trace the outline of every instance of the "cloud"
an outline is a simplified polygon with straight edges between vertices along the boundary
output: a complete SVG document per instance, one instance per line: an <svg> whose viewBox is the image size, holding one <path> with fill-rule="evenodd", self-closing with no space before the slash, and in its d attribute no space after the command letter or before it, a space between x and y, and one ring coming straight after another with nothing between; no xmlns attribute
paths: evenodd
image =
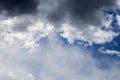
<svg viewBox="0 0 120 80"><path fill-rule="evenodd" d="M97 67L95 60L89 55L87 51L82 51L79 47L74 45L72 46L63 46L62 42L61 41L55 33L51 33L51 34L47 36L48 43L40 44L41 43L37 43L41 45L35 50L36 51L31 52L26 48L24 48L20 43L22 42L18 40L16 40L10 44L6 43L6 41L5 40L1 41L0 46L0 53L1 51L0 58L0 67L1 65L0 74L0 79L5 80L46 80L61 80L59 79L68 80L80 80L78 79L87 80L109 80L120 79L119 75L120 73L119 68L113 66L115 63L110 67L112 68L104 70ZM35 37L34 40L36 39ZM99 63L98 61L97 63Z"/></svg>
<svg viewBox="0 0 120 80"><path fill-rule="evenodd" d="M19 40L23 43L25 47L32 48L33 45L37 47L39 45L35 45L33 44L37 42L38 40L38 43L40 38L41 40L41 38L46 36L50 34L50 32L63 32L59 34L64 38L67 39L69 43L73 43L76 40L81 40L89 42L89 45L92 45L92 43L101 44L112 41L114 37L118 36L120 34L115 32L114 32L111 30L102 30L101 27L90 26L89 24L89 27L85 29L81 29L81 30L77 28L70 24L66 23L62 24L62 26L58 28L55 28L55 25L52 24L47 22L48 21L41 20L41 18L34 16L36 17L26 16L19 16L17 17L12 17L11 19L11 17L4 19L0 20L0 22L1 28L0 26L1 32L1 36L6 35L8 36L5 36L5 40L7 40L11 41L10 44L13 40L14 43L14 38ZM112 21L111 14L110 16L110 22L109 20L105 22L104 22L106 26L105 27L109 29L110 27L111 29L111 25L110 25ZM34 38L36 38L36 41L34 41Z"/></svg>
<svg viewBox="0 0 120 80"><path fill-rule="evenodd" d="M0 0L0 12L4 14L4 13L10 16L12 16L24 14L28 14L35 13L37 10L38 4L39 6L39 1L37 0Z"/></svg>
<svg viewBox="0 0 120 80"><path fill-rule="evenodd" d="M61 27L57 28L56 29L55 25L50 23L46 21L41 19L42 18L37 16L39 15L35 16L22 16L10 17L6 17L6 19L1 19L0 22L1 28L0 26L1 32L1 36L6 34L9 35L5 37L6 40L13 41L14 39L15 38L19 40L23 43L25 47L32 48L32 45L37 46L39 45L35 45L33 44L37 42L38 40L38 43L40 38L41 40L41 38L46 36L49 35L50 32L63 32L59 34L64 38L67 39L69 43L73 43L76 40L81 40L86 41L90 44L88 45L92 45L92 43L101 44L112 41L114 37L118 36L120 34L115 32L114 32L110 29L111 30L102 30L101 27L97 27L90 25L86 28L84 29L79 29L70 24L66 23L62 24ZM107 15L108 18L110 18L108 21L104 22L105 26L106 29L112 28L112 26L110 25L112 22L112 15ZM32 40L35 38L36 38L36 41ZM36 37L40 36L39 37L39 38Z"/></svg>
<svg viewBox="0 0 120 80"><path fill-rule="evenodd" d="M101 53L113 55L116 54L118 56L120 56L120 52L119 51L106 49L103 47L102 46L99 50Z"/></svg>
<svg viewBox="0 0 120 80"><path fill-rule="evenodd" d="M91 25L95 26L99 26L102 25L102 21L105 19L103 18L104 14L103 11L106 9L114 8L116 6L117 8L117 0L108 0L110 1L101 0L97 1L99 0L62 0L60 1L56 0L58 1L50 0L54 2L52 3L55 3L55 8L54 6L50 12L48 12L48 19L52 22L56 24L56 23L60 23L61 21L63 22L67 20L71 22L69 23L71 23L77 27L80 28Z"/></svg>
<svg viewBox="0 0 120 80"><path fill-rule="evenodd" d="M116 18L118 22L118 25L120 25L120 16L118 15L117 14Z"/></svg>
<svg viewBox="0 0 120 80"><path fill-rule="evenodd" d="M5 41L6 43L11 44L17 40L18 41L20 41L20 44L23 44L24 48L30 49L31 50L38 47L39 45L35 43L38 43L41 38L46 37L49 33L54 31L54 26L47 23L44 23L38 19L34 21L35 20L32 20L29 16L28 18L23 16L24 17L19 18L21 17L17 17L9 18L5 20L1 20L0 25L1 25L0 30L1 40Z"/></svg>
<svg viewBox="0 0 120 80"><path fill-rule="evenodd" d="M22 5L22 0L17 2L20 4L15 4L16 0L12 0L10 3L6 0L5 1L1 0L0 3L2 4L4 3L1 10L0 11L3 11L4 13L4 9L6 11L8 15L18 15L20 14L23 16L15 16L5 20L1 20L0 24L4 27L4 29L9 26L9 30L10 29L8 32L12 29L12 31L17 32L23 32L28 31L28 27L29 27L33 24L32 20L33 22L36 18L37 21L39 17L40 18L46 22L46 24L52 24L55 27L57 26L55 25L60 26L65 24L69 24L69 27L74 27L77 29L78 29L75 33L73 39L70 37L69 37L69 42L70 42L75 41L73 40L77 38L82 39L90 42L101 43L102 43L113 40L112 39L114 35L115 36L117 34L110 32L109 38L108 36L103 38L102 36L98 38L101 38L101 42L100 39L97 42L97 36L92 39L91 40L91 36L93 37L92 31L95 33L95 29L94 31L89 30L89 27L92 26L96 27L97 26L102 23L106 23L108 26L110 23L107 24L104 19L103 11L102 10L106 9L111 8L117 5L116 2L117 2L116 0L104 1L102 0L98 2L97 0L90 0L93 2L89 2L89 0L61 0L63 1L55 0L33 0L25 0L25 1ZM30 16L31 15L22 15L23 14L29 14L33 13L35 12L38 14L34 15ZM101 33L103 33L105 32L107 35L108 33L104 31L101 31ZM86 32L91 33L87 35L86 36ZM79 33L80 31L81 36L80 38L78 31ZM10 8L7 9L5 8L6 6ZM28 8L23 8L21 8L25 6ZM71 31L67 31L70 32L70 36L71 36ZM83 11L81 13L81 11L83 7ZM47 21L48 19L51 23L50 23ZM68 37L63 36L65 37L63 38L68 38ZM86 3L90 3L89 5ZM16 12L16 8L18 9ZM38 12L35 11L39 10L38 11ZM45 18L47 17L47 20L46 19ZM59 28L57 27L57 28L58 30ZM25 4L27 3L28 5ZM82 4L84 3L85 5ZM79 12L74 12L77 11ZM9 4L8 6L8 2ZM99 6L98 4L99 2ZM30 8L29 6L30 4ZM28 9L29 11L27 11ZM1 17L3 17L2 15ZM34 27L33 25L32 27ZM96 41L95 39L96 37ZM100 32L99 30L98 31ZM71 38L71 41L70 40Z"/></svg>
<svg viewBox="0 0 120 80"><path fill-rule="evenodd" d="M118 36L119 34L112 31L107 31L103 30L100 28L92 26L88 26L90 27L83 30L78 30L78 29L73 27L68 24L63 24L61 28L59 30L61 33L62 31L61 36L67 39L69 43L72 43L76 40L81 40L89 42L89 46L90 45L93 43L99 44L103 44L103 43L112 41L114 37Z"/></svg>
<svg viewBox="0 0 120 80"><path fill-rule="evenodd" d="M100 68L96 65L100 63L100 61L93 60L95 59L90 55L90 52L85 51L81 50L78 46L73 45L69 45L63 44L61 40L57 34L57 32L54 28L53 25L47 24L41 21L36 21L28 27L27 26L27 30L23 32L17 32L13 31L12 26L11 27L7 26L4 30L4 27L0 27L0 54L0 67L1 65L0 74L0 79L3 80L51 80L61 80L59 79L66 80L80 80L78 79L85 80L109 80L120 79L119 75L120 73L119 69L116 64L118 63L118 61L114 62L110 61L105 61L109 63L112 63L109 68L104 70ZM11 23L11 19L8 19L8 23L5 25L13 24ZM1 24L3 25L4 20ZM42 43L40 42L42 39Z"/></svg>
<svg viewBox="0 0 120 80"><path fill-rule="evenodd" d="M114 37L118 35L117 33L110 31L105 31L100 28L93 26L94 25L98 25L99 23L99 19L98 21L99 18L101 23L101 18L96 15L93 15L104 7L105 8L109 8L115 5L115 1L111 0L106 2L101 0L100 5L97 5L97 0L69 0L61 0L65 3L60 2L57 0L40 0L44 2L45 3L41 5L43 6L38 5L35 0L31 3L32 0L27 0L26 0L25 4L22 4L22 0L20 1L20 5L13 4L15 0L11 0L13 1L7 5L9 3L4 3L8 0L3 1L1 0L0 3L4 4L2 9L0 10L6 10L8 15L13 15L28 14L33 12L37 10L37 6L39 9L43 9L43 16L44 14L44 9L49 9L45 13L45 15L49 15L48 18L52 21L57 23L58 20L58 24L61 19L63 22L63 18L65 14L66 18L72 22L72 24L77 23L81 26L84 27L81 25L87 24L88 27L84 29L80 29L79 27L76 27L70 23L65 22L60 28L55 28L56 25L50 23L46 21L40 16L36 15L32 16L26 16L26 15L10 17L0 16L0 68L0 79L3 80L81 80L119 80L120 78L119 73L120 75L120 71L118 67L119 66L118 61L115 62L111 61L107 61L107 58L102 60L104 60L108 63L110 68L106 69L102 70L104 69L99 68L97 64L104 65L99 61L101 60L97 61L90 55L92 53L89 51L84 51L79 48L80 47L73 44L72 45L64 44L60 38L61 36L65 38L66 39L68 39L69 43L73 43L76 39L87 41L91 43L95 43L100 44L111 41ZM30 6L26 4L30 1L31 7L27 8L22 10L21 6L24 7L25 5L28 6L26 7ZM77 6L78 8L78 14L74 12L74 11ZM84 3L84 1L88 2L84 5L80 3ZM89 2L91 4L89 5L95 5L93 6L87 6ZM83 7L83 13L79 12ZM58 35L59 32L62 32L61 35ZM23 11L27 9L31 11L24 11L26 12ZM108 25L112 22L111 21L106 25L110 26ZM4 7L9 7L9 10ZM81 4L81 8L78 4ZM80 21L80 23L79 23L75 21ZM17 12L16 8L18 8ZM100 13L98 12L98 16ZM104 2L105 4L102 3ZM82 14L85 13L87 14Z"/></svg>

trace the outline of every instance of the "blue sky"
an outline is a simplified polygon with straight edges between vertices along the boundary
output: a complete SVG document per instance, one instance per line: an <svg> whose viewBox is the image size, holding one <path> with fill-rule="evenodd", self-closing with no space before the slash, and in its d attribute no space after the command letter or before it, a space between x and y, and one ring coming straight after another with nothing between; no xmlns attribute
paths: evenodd
<svg viewBox="0 0 120 80"><path fill-rule="evenodd" d="M82 5L84 2L83 0L79 3L79 0L73 0L67 1L69 0L63 0L64 3L69 5L66 6L57 0L39 0L44 4L39 5L34 3L29 2L29 0L24 4L16 6L13 1L9 6L10 10L3 9L9 4L1 0L0 3L4 3L2 10L6 10L4 11L0 15L0 80L120 80L120 10L118 9L119 5L120 7L119 0L116 5L113 0L109 2L105 1L105 5L101 2L97 9L89 5L90 9L86 9L86 6ZM30 14L22 9L23 13L20 12L22 6L26 5L26 3L31 3L29 4L37 6L33 8L28 10ZM83 9L83 13L81 13L81 8L77 8L78 9L77 13L73 10L77 7L81 7L77 5L81 4ZM34 8L37 10L36 14L32 14ZM96 5L98 2L94 2L90 4ZM11 11L11 7L13 9L13 13L9 14ZM68 7L68 6L74 2L73 6ZM87 3L84 5L88 5ZM107 9L110 7L111 9ZM16 12L16 8L18 9ZM55 10L60 9L62 10ZM76 2L78 1L78 4Z"/></svg>

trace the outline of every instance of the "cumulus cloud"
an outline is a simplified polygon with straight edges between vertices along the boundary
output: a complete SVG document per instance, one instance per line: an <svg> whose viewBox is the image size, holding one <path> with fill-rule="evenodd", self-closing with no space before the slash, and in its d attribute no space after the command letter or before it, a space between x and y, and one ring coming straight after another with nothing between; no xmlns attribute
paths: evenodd
<svg viewBox="0 0 120 80"><path fill-rule="evenodd" d="M34 21L30 18L24 17L25 18L21 17L23 18L17 17L12 17L14 18L9 18L5 20L1 20L0 23L1 27L0 28L0 32L1 40L2 40L8 43L9 44L10 44L16 41L16 40L20 41L21 45L22 43L24 47L29 49L30 47L30 49L38 47L39 45L35 43L39 42L40 39L48 35L49 33L54 31L54 26L46 23L44 23L41 21L39 19Z"/></svg>
<svg viewBox="0 0 120 80"><path fill-rule="evenodd" d="M30 16L28 15L17 16L9 18L9 20L7 19L3 20L1 19L0 23L2 26L0 27L4 27L4 30L9 27L9 33L11 30L15 32L21 32L21 30L24 34L24 31L28 31L29 33L28 27L31 27L31 24L34 29L33 23L34 19L39 20L37 19L42 17L42 18L46 24L51 24L56 27L56 24L62 24L60 25L58 26L62 26L65 24L68 24L68 26L63 26L68 28L61 31L65 32L61 35L65 38L68 38L69 42L73 42L75 38L76 39L81 39L86 41L98 43L102 43L110 41L114 38L117 34L111 31L107 32L108 31L103 31L99 28L94 28L94 27L99 26L101 25L99 24L110 26L112 20L107 23L104 19L103 21L103 17L105 17L102 10L115 7L116 5L117 7L117 0L104 1L104 0L97 1L97 0L75 0L61 0L63 1L55 0L46 0L48 1L40 0L27 0L22 4L23 1L19 1L13 0L9 3L9 1L3 1L1 0L0 3L5 5L1 6L3 7L1 10L4 10L11 14L17 14L29 13L34 12L34 10L38 9L39 11L37 15ZM46 15L47 19L54 23L54 24L48 22L45 18ZM5 7L7 6L8 7L9 5L9 9L7 11ZM104 36L98 34L105 34ZM27 2L28 5L24 6ZM25 7L27 8L21 8L25 6ZM39 3L39 2L41 2L40 6ZM92 26L94 29L91 29ZM16 7L18 10L16 11ZM29 11L31 12L27 11L27 10L31 10ZM19 4L15 3L18 2ZM38 30L41 29L40 27ZM21 11L22 9L23 11L23 12ZM31 7L28 6L30 5ZM23 9L28 9L26 10ZM43 17L44 14L44 19ZM70 30L73 29L75 30ZM14 12L18 12L16 13ZM3 17L2 15L1 17ZM65 18L65 22L64 20ZM58 27L57 29L59 29ZM31 8L32 7L34 8ZM24 12L25 11L27 12ZM62 20L62 23L61 22Z"/></svg>
<svg viewBox="0 0 120 80"><path fill-rule="evenodd" d="M102 44L106 42L108 42L112 41L114 37L119 35L119 34L112 31L109 31L101 30L101 28L97 28L93 26L89 26L89 28L84 30L79 30L76 28L72 27L68 24L63 24L61 28L59 29L62 33L61 32L61 36L67 39L68 39L69 44L70 43L73 43L75 39L76 40L81 40L89 42L90 46L92 43Z"/></svg>

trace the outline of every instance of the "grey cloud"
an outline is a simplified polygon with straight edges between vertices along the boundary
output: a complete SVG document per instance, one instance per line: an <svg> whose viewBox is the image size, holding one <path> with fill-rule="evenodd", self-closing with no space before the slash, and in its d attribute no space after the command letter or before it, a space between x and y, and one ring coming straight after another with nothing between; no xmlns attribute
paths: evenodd
<svg viewBox="0 0 120 80"><path fill-rule="evenodd" d="M15 22L12 27L12 30L16 32L22 32L27 31L27 28L33 23L31 21L33 17L27 16L19 16L21 17L16 17L16 20L12 20Z"/></svg>
<svg viewBox="0 0 120 80"><path fill-rule="evenodd" d="M56 7L51 11L48 13L48 17L47 17L50 22L56 23L60 23L60 21L65 21L63 20L67 18L72 24L82 25L80 24L85 25L100 25L102 23L103 15L101 12L102 9L107 9L112 8L118 5L116 5L116 0L65 0L59 1L57 0L56 3L57 3L57 7ZM52 1L55 2L54 0Z"/></svg>
<svg viewBox="0 0 120 80"><path fill-rule="evenodd" d="M39 6L39 1L37 0L0 0L0 12L3 13L1 12L5 12L8 14L6 15L12 16L24 14L31 14L36 12L37 10L38 4Z"/></svg>

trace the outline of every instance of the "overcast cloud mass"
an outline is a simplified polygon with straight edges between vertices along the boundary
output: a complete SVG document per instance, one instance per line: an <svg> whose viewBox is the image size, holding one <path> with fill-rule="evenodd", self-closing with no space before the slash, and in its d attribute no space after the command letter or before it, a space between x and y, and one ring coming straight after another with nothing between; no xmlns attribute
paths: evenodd
<svg viewBox="0 0 120 80"><path fill-rule="evenodd" d="M79 25L79 28L82 23L85 27L86 24L87 26L90 25L101 25L103 17L103 13L101 13L102 9L104 11L105 9L109 9L118 5L116 5L116 0L108 0L110 1L104 0L60 0L62 1L58 1L56 2L57 6L58 7L56 7L52 10L48 16L48 17L50 20L50 21L52 20L55 24L58 21L62 20L67 16L69 20L70 18L71 24L72 22L75 26L77 24L78 27ZM81 24L79 24L80 22ZM54 3L54 0L53 1Z"/></svg>
<svg viewBox="0 0 120 80"><path fill-rule="evenodd" d="M39 5L39 1L37 0L0 0L0 12L2 13L7 12L5 13L11 16L12 15L13 16L23 14L28 14L35 13L37 10L37 6Z"/></svg>
<svg viewBox="0 0 120 80"><path fill-rule="evenodd" d="M120 52L119 48L120 46L119 39L115 40L118 37L120 37L120 16L116 9L118 9L120 5L120 0L0 0L0 80L120 80ZM111 50L115 48L108 45L109 43L118 50ZM110 47L112 49L106 49L106 47ZM105 11L111 11L106 13Z"/></svg>

